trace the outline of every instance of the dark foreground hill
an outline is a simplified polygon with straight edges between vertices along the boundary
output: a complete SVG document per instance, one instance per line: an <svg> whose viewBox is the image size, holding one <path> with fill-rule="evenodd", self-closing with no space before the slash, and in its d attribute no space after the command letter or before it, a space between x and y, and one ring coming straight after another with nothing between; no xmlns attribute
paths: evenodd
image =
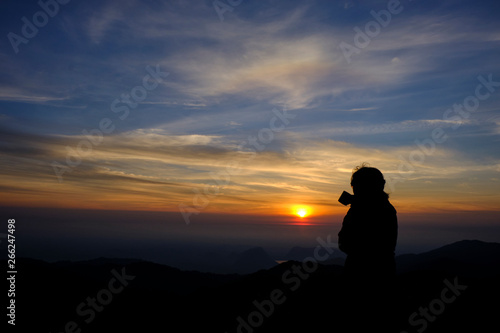
<svg viewBox="0 0 500 333"><path fill-rule="evenodd" d="M144 261L101 258L93 261L48 263L29 259L19 259L16 286L16 331L59 332L145 332L149 331L212 332L345 332L349 325L346 305L350 299L345 290L346 283L341 266L316 264L311 262L290 261L249 275L227 275L186 271ZM496 300L500 299L500 273L495 269L499 264L498 244L473 241L458 242L424 254L398 258L403 268L395 281L396 307L376 310L397 324L398 332L487 332L498 326L497 317L500 307ZM368 323L374 331L380 331L378 319ZM377 288L368 276L364 287ZM357 321L365 320L362 312L357 314ZM355 301L361 305L365 300L361 297Z"/></svg>

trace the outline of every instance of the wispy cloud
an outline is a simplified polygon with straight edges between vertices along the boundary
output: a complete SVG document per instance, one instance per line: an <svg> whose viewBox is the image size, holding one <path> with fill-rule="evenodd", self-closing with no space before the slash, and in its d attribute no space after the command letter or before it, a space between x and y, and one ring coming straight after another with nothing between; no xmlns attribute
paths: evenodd
<svg viewBox="0 0 500 333"><path fill-rule="evenodd" d="M338 46L341 41L353 43L355 25L362 27L370 18L370 6L387 3L270 1L242 5L222 24L208 3L183 1L149 2L129 0L118 3L110 1L75 4L53 20L53 24L27 45L30 49L16 57L0 52L0 68L4 76L0 91L0 109L3 132L0 147L3 185L12 194L1 197L14 205L24 201L40 205L64 204L176 210L176 204L193 201L193 191L214 183L210 173L221 172L229 162L247 158L250 153L237 150L240 143L269 125L273 108L285 106L298 116L286 129L276 134L274 140L249 163L244 163L212 205L214 210L244 209L251 203L257 207L277 207L291 201L320 202L325 212L330 208L327 203L337 201L331 195L349 186L350 172L354 166L366 161L381 168L389 177L399 175L400 156L406 156L415 149L415 140L428 138L432 130L439 127L453 134L447 144L438 145L435 152L413 171L406 172L404 181L397 190L403 203L416 202L435 205L426 195L435 194L448 203L465 201L464 191L478 192L480 187L485 187L484 206L493 207L498 197L493 189L498 183L498 157L494 143L500 133L497 116L500 97L497 93L481 103L481 109L467 120L443 120L443 111L474 93L477 76L492 73L497 81L500 32L499 24L471 2L479 16L446 3L409 6L347 64ZM82 163L65 174L63 183L59 184L50 165L52 161L66 161L68 150L83 140L82 130L96 128L102 118L116 118L109 105L141 83L145 67L154 64L171 73L168 79L151 92L103 142L82 158ZM476 141L467 145L459 140L467 137ZM460 195L454 193L458 180L462 185ZM479 208L480 198L471 203ZM57 32L58 40L50 39Z"/></svg>
<svg viewBox="0 0 500 333"><path fill-rule="evenodd" d="M55 137L28 135L12 132L3 140L1 177L4 185L9 187L9 196L2 196L6 202L16 201L21 196L33 204L48 205L86 206L94 208L109 205L126 206L131 208L175 210L178 203L191 203L195 189L202 190L206 186L218 186L213 175L224 175L229 163L240 162L237 171L224 186L212 205L215 210L228 205L235 209L246 210L248 201L255 201L254 197L258 192L259 202L283 211L283 206L296 202L322 202L328 197L330 204L317 206L318 212L332 212L340 207L331 206L337 201L331 195L348 188L352 167L367 161L381 169L389 179L402 174L399 169L400 157L415 147L388 147L373 149L333 140L313 141L304 139L293 133L285 133L288 137L287 146L281 151L261 151L248 163L249 154L239 151L232 140L222 136L184 135L171 135L162 130L137 130L133 132L108 136L101 146L96 147L90 155L85 157L80 165L64 175L64 183L59 183L50 165L52 161L63 161L67 156L67 147L75 146L83 137L59 136ZM434 192L446 184L452 188L455 180L472 174L485 173L494 178L498 173L499 160L491 161L489 165L482 165L480 161L467 160L458 166L453 162L457 154L453 151L439 147L428 161L404 177L407 184ZM403 211L413 197L406 185L402 185L398 193ZM482 206L494 205L494 188L489 184L482 192L491 198L483 198ZM442 199L446 202L456 200L458 194ZM93 200L98 192L99 200Z"/></svg>

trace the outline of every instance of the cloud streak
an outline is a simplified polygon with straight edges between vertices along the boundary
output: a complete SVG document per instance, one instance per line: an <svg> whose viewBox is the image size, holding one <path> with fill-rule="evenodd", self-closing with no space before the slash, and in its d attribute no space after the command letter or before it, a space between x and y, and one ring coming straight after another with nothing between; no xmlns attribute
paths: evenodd
<svg viewBox="0 0 500 333"><path fill-rule="evenodd" d="M188 135L184 136L172 135L162 130L148 129L108 136L104 142L76 168L64 175L64 183L59 183L49 166L52 161L65 159L67 147L81 140L80 136L40 136L11 132L8 136L10 142L16 142L16 146L4 148L2 152L2 182L9 190L9 194L4 193L2 200L13 203L22 198L35 205L60 205L74 207L96 208L109 206L151 210L174 210L177 204L193 202L193 194L207 186L218 186L212 175L222 173L230 162L247 160L246 153L238 150L231 138L219 136ZM409 151L413 147L386 147L382 149L374 149L333 140L311 141L291 132L284 132L286 145L279 151L260 151L251 162L239 166L238 171L216 197L209 211L224 211L229 208L244 211L263 212L270 209L284 213L288 206L300 202L314 204L318 213L333 213L341 208L333 206L336 201L332 194L348 188L352 167L367 160L384 171L389 183L392 177L400 175L398 168L399 156ZM458 153L439 147L429 162L408 174L405 183L398 186L397 193L403 210L415 205L412 192L416 188L428 193L447 186L454 189L456 180L480 173L489 175L488 185L481 182L483 198L476 203L484 207L493 208L498 197L494 184L500 180L490 180L498 176L500 159L492 160L485 166L481 161L463 160L461 166L453 165ZM442 198L441 206L460 199L460 192ZM477 185L468 182L469 191L478 191ZM468 206L474 206L473 200Z"/></svg>
<svg viewBox="0 0 500 333"><path fill-rule="evenodd" d="M463 120L443 119L443 112L472 93L477 75L499 74L500 26L485 9L467 1L462 9L448 4L405 5L405 10L347 65L338 43L352 41L355 26L363 26L380 3L273 1L241 5L222 23L209 4L180 1L159 2L125 1L118 7L114 1L95 2L68 5L17 58L0 50L0 67L4 78L0 83L0 128L1 178L7 192L1 199L13 205L109 207L127 209L176 210L179 203L192 203L194 192L215 183L210 174L222 171L229 162L243 160L252 153L238 149L242 142L269 125L273 108L286 107L298 116L247 164L243 165L209 207L209 211L285 212L287 205L306 201L325 214L338 211L335 193L348 188L351 168L366 161L382 169L389 179L400 174L401 158L416 149L415 140L424 140L437 127L447 130L451 138L413 171L404 171L406 182L399 184L394 195L406 210L440 206L430 198L438 196L443 206L473 209L497 209L498 197L494 189L499 180L498 121L500 95L494 93L473 116ZM60 185L50 165L54 160L64 163L69 150L83 140L82 130L93 128L104 118L118 119L109 106L140 83L146 67L156 64L171 74L118 124L116 130L82 159L82 163L65 174ZM3 24L7 30L20 23L6 17ZM468 195L482 191L485 195L471 200Z"/></svg>

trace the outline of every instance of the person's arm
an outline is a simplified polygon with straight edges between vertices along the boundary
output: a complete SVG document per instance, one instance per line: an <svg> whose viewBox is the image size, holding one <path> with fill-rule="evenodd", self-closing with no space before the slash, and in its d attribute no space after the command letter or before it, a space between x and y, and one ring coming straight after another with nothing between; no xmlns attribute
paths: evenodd
<svg viewBox="0 0 500 333"><path fill-rule="evenodd" d="M349 211L344 218L342 225L342 227L338 235L338 246L340 250L346 254L349 254L350 245L351 241L350 242L351 233L349 229L350 229L350 216Z"/></svg>
<svg viewBox="0 0 500 333"><path fill-rule="evenodd" d="M383 226L380 231L381 232L378 237L379 238L378 247L382 253L394 253L395 251L397 241L398 231L397 219L396 210L392 209L386 213L382 224Z"/></svg>
<svg viewBox="0 0 500 333"><path fill-rule="evenodd" d="M395 211L394 214L392 218L392 230L391 228L392 236L392 248L395 252L395 250L397 244L398 232L398 228L397 215Z"/></svg>

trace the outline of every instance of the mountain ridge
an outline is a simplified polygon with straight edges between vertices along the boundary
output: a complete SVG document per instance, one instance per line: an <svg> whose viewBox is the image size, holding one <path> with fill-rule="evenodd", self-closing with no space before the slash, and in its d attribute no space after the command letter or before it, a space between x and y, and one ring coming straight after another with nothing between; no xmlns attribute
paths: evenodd
<svg viewBox="0 0 500 333"><path fill-rule="evenodd" d="M162 327L166 329L181 326L187 331L222 332L245 332L241 323L261 314L263 321L255 332L298 331L319 331L329 326L341 333L343 328L338 326L345 313L345 288L346 282L342 266L325 264L309 265L301 261L290 261L248 274L219 274L184 270L152 262L134 259L114 258L102 258L78 262L60 262L52 263L20 257L17 265L20 272L16 285L16 301L19 305L17 311L30 320L18 320L20 330L33 329L56 332L64 331L65 324L73 320L84 331L100 332L137 330L142 331ZM456 303L446 307L446 314L430 325L426 332L483 331L494 322L500 305L491 305L490 299L500 298L499 273L488 271L499 259L491 255L478 263L483 269L482 274L465 272L478 267L471 265L436 265L452 255L457 258L469 249L472 256L482 257L487 249L499 245L479 241L452 244L420 254L408 255L416 266L399 273L396 282L398 308L394 315L402 330L408 330L410 325L408 319L411 314L441 295L445 282L468 286ZM102 311L95 311L95 320L88 322L75 309L93 299L101 302ZM127 285L114 295L108 292L111 285L115 290L118 284L116 277L120 274L129 278ZM268 311L269 316L262 315L262 311ZM278 299L279 303L268 303ZM103 298L106 293L111 296Z"/></svg>

